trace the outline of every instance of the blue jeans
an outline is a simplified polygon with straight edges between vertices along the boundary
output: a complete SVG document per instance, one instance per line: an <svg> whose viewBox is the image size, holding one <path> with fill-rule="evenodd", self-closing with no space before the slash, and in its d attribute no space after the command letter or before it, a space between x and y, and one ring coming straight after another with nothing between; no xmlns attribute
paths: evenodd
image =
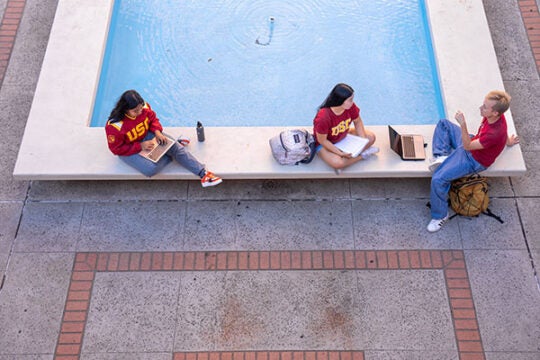
<svg viewBox="0 0 540 360"><path fill-rule="evenodd" d="M432 219L441 219L448 215L448 193L452 181L458 178L482 171L487 168L480 164L472 157L471 153L463 148L461 136L461 128L455 124L445 119L443 119L438 122L434 132L432 148L433 156L449 156L435 171L432 177L431 184L430 200L431 208L431 215Z"/></svg>
<svg viewBox="0 0 540 360"><path fill-rule="evenodd" d="M151 177L159 172L174 159L175 160L192 173L200 177L204 176L205 170L204 164L202 164L190 153L181 145L177 142L176 142L159 161L155 163L137 154L126 156L119 156L120 159L129 165L138 170L146 176ZM154 133L149 132L142 141L150 140L155 137Z"/></svg>

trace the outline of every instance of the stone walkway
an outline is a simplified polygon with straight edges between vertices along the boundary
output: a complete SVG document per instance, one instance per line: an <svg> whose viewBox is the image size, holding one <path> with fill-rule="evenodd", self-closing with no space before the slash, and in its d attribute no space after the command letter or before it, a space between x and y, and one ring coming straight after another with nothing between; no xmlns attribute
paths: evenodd
<svg viewBox="0 0 540 360"><path fill-rule="evenodd" d="M2 124L0 203L0 360L60 359L275 360L540 360L540 293L536 270L540 262L539 131L538 121L540 17L534 0L483 0L507 91L513 96L512 111L529 171L524 177L491 179L492 210L506 221L503 225L488 217L452 219L440 233L427 234L429 179L360 179L272 181L226 181L216 188L202 189L197 181L13 181L12 173L55 12L56 0L1 0L0 57Z"/></svg>

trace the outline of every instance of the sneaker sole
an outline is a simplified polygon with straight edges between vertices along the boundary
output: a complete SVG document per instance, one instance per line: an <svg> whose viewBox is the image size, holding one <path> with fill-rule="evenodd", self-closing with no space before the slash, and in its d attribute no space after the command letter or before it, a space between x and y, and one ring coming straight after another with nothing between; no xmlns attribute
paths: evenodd
<svg viewBox="0 0 540 360"><path fill-rule="evenodd" d="M220 179L212 182L208 182L202 183L202 187L210 187L218 185L224 180Z"/></svg>

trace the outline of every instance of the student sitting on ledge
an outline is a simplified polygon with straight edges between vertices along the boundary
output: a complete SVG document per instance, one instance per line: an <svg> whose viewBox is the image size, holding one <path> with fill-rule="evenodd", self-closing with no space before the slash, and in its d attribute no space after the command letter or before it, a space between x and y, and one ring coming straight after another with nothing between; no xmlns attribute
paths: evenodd
<svg viewBox="0 0 540 360"><path fill-rule="evenodd" d="M520 142L517 135L508 136L506 120L504 114L509 107L511 96L503 91L491 91L486 96L483 103L480 107L480 114L483 118L480 126L476 135L469 135L464 115L461 111L457 111L455 118L459 124L459 126L445 119L439 121L434 131L432 151L434 156L429 167L433 173L431 184L430 202L431 206L431 220L426 228L430 232L437 232L448 219L448 205L447 198L451 183L454 180L474 173L478 173L488 168L502 152L506 145L511 146Z"/></svg>
<svg viewBox="0 0 540 360"><path fill-rule="evenodd" d="M374 133L364 128L363 122L360 116L360 110L354 102L354 90L348 85L340 83L335 86L321 106L314 120L314 134L317 144L317 152L322 160L335 169L337 175L342 169L355 163L361 160L366 159L380 150L376 147L370 147L374 144L376 137ZM368 139L369 141L358 157L352 157L351 153L346 153L337 148L334 144L346 137L349 132L352 134ZM354 122L354 131L350 126Z"/></svg>
<svg viewBox="0 0 540 360"><path fill-rule="evenodd" d="M156 174L174 159L191 172L201 178L201 183L203 187L215 186L221 183L222 179L206 169L202 164L179 143L175 141L173 145L161 159L156 163L138 154L142 150L151 150L156 144L151 140L155 137L158 143L162 144L166 142L166 137L162 134L163 128L149 104L145 102L139 93L134 90L128 90L122 94L111 113L105 127L109 149L123 161L138 170L146 176L150 177Z"/></svg>

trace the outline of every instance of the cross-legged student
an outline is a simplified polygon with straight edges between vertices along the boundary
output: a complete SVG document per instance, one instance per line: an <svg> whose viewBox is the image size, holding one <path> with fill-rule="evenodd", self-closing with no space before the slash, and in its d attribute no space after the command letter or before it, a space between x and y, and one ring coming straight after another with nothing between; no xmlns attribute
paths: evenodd
<svg viewBox="0 0 540 360"><path fill-rule="evenodd" d="M456 179L485 170L493 163L507 145L511 146L520 142L517 135L508 136L506 120L504 114L509 107L511 98L505 91L491 91L486 96L480 108L482 120L479 128L475 136L469 134L464 115L461 111L457 111L455 118L459 126L446 119L439 120L434 132L432 149L434 157L429 167L433 174L431 182L430 202L431 206L431 220L426 228L430 232L437 232L448 219L448 204L447 200L451 182Z"/></svg>
<svg viewBox="0 0 540 360"><path fill-rule="evenodd" d="M206 169L184 146L176 142L157 163L151 161L138 154L141 150L151 150L156 145L151 140L155 137L159 144L165 143L167 138L162 134L163 128L154 112L137 91L129 90L122 94L111 113L105 127L109 150L122 160L148 177L155 175L174 159L191 172L201 178L202 187L214 186L221 183L222 179Z"/></svg>

